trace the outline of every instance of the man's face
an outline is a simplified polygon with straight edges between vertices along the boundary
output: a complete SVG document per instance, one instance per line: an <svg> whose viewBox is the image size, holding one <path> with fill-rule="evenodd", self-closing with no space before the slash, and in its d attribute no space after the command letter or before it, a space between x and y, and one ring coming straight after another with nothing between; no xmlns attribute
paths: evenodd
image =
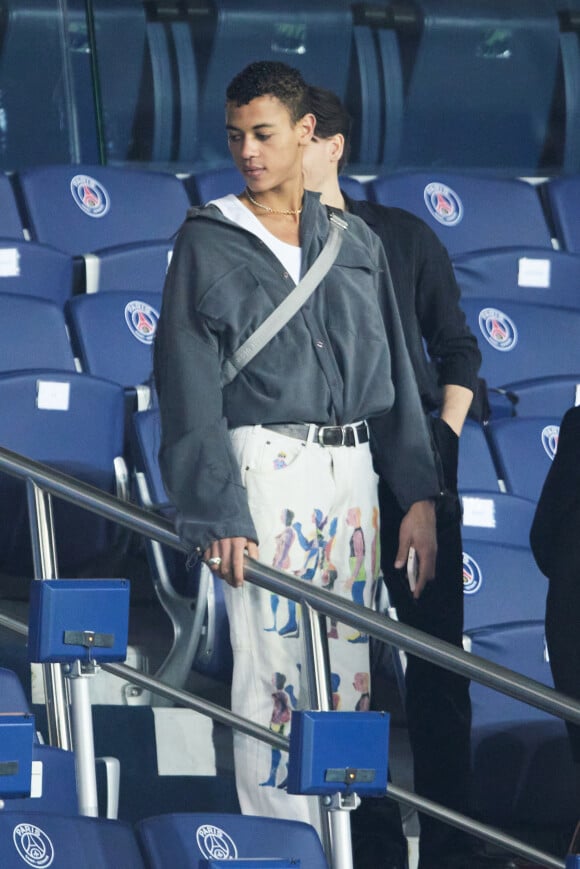
<svg viewBox="0 0 580 869"><path fill-rule="evenodd" d="M249 189L255 192L263 192L279 187L287 182L299 180L302 169L302 150L312 134L307 125L300 121L294 125L286 107L274 96L257 97L246 105L238 106L232 103L226 103L226 125L230 152L237 168L242 174Z"/></svg>

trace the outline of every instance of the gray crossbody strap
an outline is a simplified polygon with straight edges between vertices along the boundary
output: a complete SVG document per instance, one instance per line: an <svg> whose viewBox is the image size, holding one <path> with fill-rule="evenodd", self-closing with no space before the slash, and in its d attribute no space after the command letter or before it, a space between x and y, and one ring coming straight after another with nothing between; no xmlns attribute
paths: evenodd
<svg viewBox="0 0 580 869"><path fill-rule="evenodd" d="M258 327L254 332L223 365L221 378L222 386L229 384L249 361L254 358L297 312L314 291L333 264L338 254L343 238L343 234L349 224L333 212L329 215L330 229L326 243L315 261L299 283L270 315Z"/></svg>

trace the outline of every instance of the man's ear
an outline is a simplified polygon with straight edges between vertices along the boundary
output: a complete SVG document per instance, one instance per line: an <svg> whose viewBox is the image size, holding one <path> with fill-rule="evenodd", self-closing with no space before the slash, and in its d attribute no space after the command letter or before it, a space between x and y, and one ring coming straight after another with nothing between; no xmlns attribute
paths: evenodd
<svg viewBox="0 0 580 869"><path fill-rule="evenodd" d="M316 122L316 117L311 113L307 113L299 120L297 125L299 129L299 138L300 144L305 145L313 138Z"/></svg>
<svg viewBox="0 0 580 869"><path fill-rule="evenodd" d="M330 159L334 162L338 163L340 160L344 152L344 146L345 142L343 134L337 133L328 139L327 141Z"/></svg>

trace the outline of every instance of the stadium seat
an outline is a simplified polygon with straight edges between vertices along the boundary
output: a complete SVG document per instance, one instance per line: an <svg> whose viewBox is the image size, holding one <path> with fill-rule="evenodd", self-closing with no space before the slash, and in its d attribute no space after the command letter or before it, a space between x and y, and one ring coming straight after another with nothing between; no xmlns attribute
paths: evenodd
<svg viewBox="0 0 580 869"><path fill-rule="evenodd" d="M492 420L488 425L488 433L498 464L500 474L508 493L533 501L537 501L546 476L557 448L560 417L529 417Z"/></svg>
<svg viewBox="0 0 580 869"><path fill-rule="evenodd" d="M101 249L97 252L84 254L85 274L85 289L88 294L103 291L124 291L161 293L173 250L173 240L162 240L125 245L120 245Z"/></svg>
<svg viewBox="0 0 580 869"><path fill-rule="evenodd" d="M0 173L0 238L10 238L22 241L24 237L23 225L20 216L18 207L10 179L7 175Z"/></svg>
<svg viewBox="0 0 580 869"><path fill-rule="evenodd" d="M28 214L32 240L47 244L77 256L115 246L170 239L180 227L189 206L187 194L180 180L172 174L159 172L82 164L78 165L48 165L24 170L17 175Z"/></svg>
<svg viewBox="0 0 580 869"><path fill-rule="evenodd" d="M547 589L546 580L535 564L529 545L529 533L536 504L525 499L507 494L494 494L484 491L470 491L461 494L463 513L462 538L463 543L464 625L466 631L491 624L501 624L521 619L543 619Z"/></svg>
<svg viewBox="0 0 580 869"><path fill-rule="evenodd" d="M164 680L182 686L191 668L227 683L231 678L233 659L229 636L229 629L222 584L214 582L212 574L205 565L198 564L195 569L186 570L183 556L152 542L147 548L151 568L156 578L155 586L157 594L173 625L175 643L160 670ZM158 408L133 413L132 446L133 468L138 498L142 505L168 517L173 517L175 512L167 497L159 466L160 423Z"/></svg>
<svg viewBox="0 0 580 869"><path fill-rule="evenodd" d="M402 208L419 216L434 230L452 257L469 251L519 245L534 246L551 249L552 245L550 233L536 189L529 182L513 179L488 177L475 174L464 174L433 170L428 172L405 172L389 175L382 175L369 182L370 197L380 204Z"/></svg>
<svg viewBox="0 0 580 869"><path fill-rule="evenodd" d="M193 174L185 183L189 191L192 204L197 205L203 205L210 201L232 193L237 194L242 192L244 188L244 179L234 166L203 170Z"/></svg>
<svg viewBox="0 0 580 869"><path fill-rule="evenodd" d="M46 464L110 493L121 493L126 482L123 457L124 435L124 399L122 386L84 374L43 369L0 376L0 405L11 411L0 415L0 446ZM58 564L63 576L95 564L96 558L107 564L115 557L119 534L106 520L56 498L54 508ZM26 576L33 575L32 570L25 487L22 482L8 475L0 475L0 565L4 572Z"/></svg>
<svg viewBox="0 0 580 869"><path fill-rule="evenodd" d="M561 830L576 823L578 803L580 796L564 722L558 718L472 681L470 690L472 703L472 795L474 812L483 822L514 828L525 826L544 831L548 828ZM468 647L472 653L552 687L553 683L546 652L543 618L533 620L522 620L509 624L492 625L468 632Z"/></svg>
<svg viewBox="0 0 580 869"><path fill-rule="evenodd" d="M481 376L485 378L490 387L504 387L508 384L517 391L516 384L540 378L566 376L580 377L580 358L578 354L578 337L580 333L580 308L568 308L505 300L497 295L490 295L483 298L462 298L462 305L469 327L477 337L482 356Z"/></svg>
<svg viewBox="0 0 580 869"><path fill-rule="evenodd" d="M257 865L268 858L284 861L279 863L280 867L298 864L309 869L328 869L328 864L318 836L314 828L303 822L243 815L232 815L216 813L196 814L181 813L164 815L145 819L136 824L136 829L148 866L152 869L163 869L171 865L186 869L201 869L206 866L221 865L212 861L246 860Z"/></svg>
<svg viewBox="0 0 580 869"><path fill-rule="evenodd" d="M454 270L463 298L482 298L491 297L501 300L580 309L580 256L562 251L531 247L510 247L512 248L482 250L456 256L453 260Z"/></svg>
<svg viewBox="0 0 580 869"><path fill-rule="evenodd" d="M517 383L505 385L505 390L509 392L515 402L512 406L512 412L508 415L520 417L539 416L545 416L561 418L570 407L580 403L580 376L565 375L552 377L539 378Z"/></svg>
<svg viewBox="0 0 580 869"><path fill-rule="evenodd" d="M475 489L498 493L499 489L498 476L485 434L483 427L473 420L467 419L463 428L459 442L458 481L458 487L459 491Z"/></svg>
<svg viewBox="0 0 580 869"><path fill-rule="evenodd" d="M48 246L29 242L4 239L0 239L0 293L9 293L36 296L54 302L62 308L66 300L71 297L73 290L73 260L69 255Z"/></svg>
<svg viewBox="0 0 580 869"><path fill-rule="evenodd" d="M20 810L0 812L0 847L3 869L20 869L24 866L43 867L53 866L59 869L78 869L82 866L88 869L111 869L114 865L126 869L145 869L132 826L121 821Z"/></svg>
<svg viewBox="0 0 580 869"><path fill-rule="evenodd" d="M75 368L74 356L67 332L63 309L54 302L35 297L3 292L0 296L0 373L20 370L49 368L73 372Z"/></svg>
<svg viewBox="0 0 580 869"><path fill-rule="evenodd" d="M564 175L548 179L541 187L541 191L545 198L554 225L556 237L562 249L574 253L580 253L580 232L578 219L579 215L580 174Z"/></svg>
<svg viewBox="0 0 580 869"><path fill-rule="evenodd" d="M410 38L407 29L401 31L400 37L405 87L404 112L398 165L410 168L428 166L493 169L503 173L510 166L513 175L537 175L550 133L552 106L559 73L559 19L551 5L528 0L505 0L493 4L486 0L471 0L467 7L452 0L418 0L410 6L422 24L415 39Z"/></svg>
<svg viewBox="0 0 580 869"><path fill-rule="evenodd" d="M127 292L120 291L78 295L73 298L66 304L65 311L70 331L73 349L80 360L82 371L121 384L132 402L139 387L145 386L142 404L148 407L153 363L153 345L162 299L161 293Z"/></svg>

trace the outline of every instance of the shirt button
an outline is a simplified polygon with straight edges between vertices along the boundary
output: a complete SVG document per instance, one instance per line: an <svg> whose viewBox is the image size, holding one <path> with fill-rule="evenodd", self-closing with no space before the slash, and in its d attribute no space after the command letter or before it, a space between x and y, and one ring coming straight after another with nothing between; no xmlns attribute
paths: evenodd
<svg viewBox="0 0 580 869"><path fill-rule="evenodd" d="M286 270L283 274L283 278L286 279L290 278L289 277L289 274Z"/></svg>
<svg viewBox="0 0 580 869"><path fill-rule="evenodd" d="M323 349L325 345L323 341L321 340L317 340L315 343L316 347L320 349Z"/></svg>

